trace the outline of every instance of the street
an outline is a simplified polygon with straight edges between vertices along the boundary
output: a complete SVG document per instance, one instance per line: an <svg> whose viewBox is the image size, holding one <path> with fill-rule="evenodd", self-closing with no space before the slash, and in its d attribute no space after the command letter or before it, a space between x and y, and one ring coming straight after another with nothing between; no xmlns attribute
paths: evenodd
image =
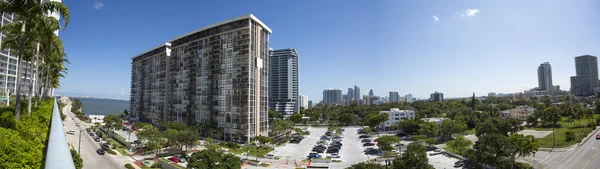
<svg viewBox="0 0 600 169"><path fill-rule="evenodd" d="M565 152L561 152L553 151L555 152L541 151L537 151L535 158L536 165L540 164L543 166L535 166L536 168L561 169L597 169L600 165L600 159L598 159L598 151L600 147L600 141L596 140L596 135L600 133L600 130L593 133L587 141L583 142L581 146L575 148L569 149ZM533 162L533 158L532 156L524 158L525 160Z"/></svg>
<svg viewBox="0 0 600 169"><path fill-rule="evenodd" d="M75 134L73 135L64 133L67 135L67 140L74 148L77 151L79 147L79 135L82 134L81 141L81 145L80 154L83 161L83 169L93 169L97 168L118 169L125 168L119 164L116 160L122 161L123 164L127 163L128 156L120 156L112 155L107 153L104 155L100 155L95 151L100 147L99 142L95 142L91 136L89 136L85 130L88 126L84 123L79 121L71 111L71 102L67 100L62 100L65 105L63 109L63 114L67 115L64 121L65 131L74 130ZM76 126L76 123L80 123L80 127Z"/></svg>

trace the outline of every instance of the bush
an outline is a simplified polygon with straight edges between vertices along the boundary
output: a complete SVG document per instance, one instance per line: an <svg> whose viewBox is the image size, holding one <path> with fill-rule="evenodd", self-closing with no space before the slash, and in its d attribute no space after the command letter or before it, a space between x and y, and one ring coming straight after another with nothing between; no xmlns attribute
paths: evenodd
<svg viewBox="0 0 600 169"><path fill-rule="evenodd" d="M112 146L114 148L116 148L120 145L117 143L113 143Z"/></svg>
<svg viewBox="0 0 600 169"><path fill-rule="evenodd" d="M116 151L115 153L112 149L109 149L105 151L108 153L114 155L116 155Z"/></svg>
<svg viewBox="0 0 600 169"><path fill-rule="evenodd" d="M128 163L129 164L125 164L124 167L128 169L135 169L132 165Z"/></svg>
<svg viewBox="0 0 600 169"><path fill-rule="evenodd" d="M240 145L238 143L232 142L228 142L223 145L226 147L236 149L240 148Z"/></svg>
<svg viewBox="0 0 600 169"><path fill-rule="evenodd" d="M565 140L568 141L576 140L575 139L575 132L574 132L570 130L569 130L565 132L565 136L566 136Z"/></svg>
<svg viewBox="0 0 600 169"><path fill-rule="evenodd" d="M152 164L151 167L152 168L160 168L161 167L159 163L154 163L156 164Z"/></svg>

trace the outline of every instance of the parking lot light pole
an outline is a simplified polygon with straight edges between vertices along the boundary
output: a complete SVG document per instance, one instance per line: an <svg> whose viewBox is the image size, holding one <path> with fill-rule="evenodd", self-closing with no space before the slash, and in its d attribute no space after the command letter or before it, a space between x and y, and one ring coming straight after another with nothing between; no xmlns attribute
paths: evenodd
<svg viewBox="0 0 600 169"><path fill-rule="evenodd" d="M80 131L78 145L78 152L80 155L81 141L81 137L82 133L81 135L82 131L81 129Z"/></svg>

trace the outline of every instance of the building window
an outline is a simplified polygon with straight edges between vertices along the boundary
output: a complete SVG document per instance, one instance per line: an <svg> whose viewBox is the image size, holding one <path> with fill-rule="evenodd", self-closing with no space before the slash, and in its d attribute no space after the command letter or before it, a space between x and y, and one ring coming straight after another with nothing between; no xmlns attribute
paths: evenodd
<svg viewBox="0 0 600 169"><path fill-rule="evenodd" d="M395 120L400 120L400 118L395 118Z"/></svg>

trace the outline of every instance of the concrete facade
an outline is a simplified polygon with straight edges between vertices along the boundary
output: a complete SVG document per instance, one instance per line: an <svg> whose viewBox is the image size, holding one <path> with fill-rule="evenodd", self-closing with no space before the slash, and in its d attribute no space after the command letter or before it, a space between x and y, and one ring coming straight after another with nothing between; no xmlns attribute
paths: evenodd
<svg viewBox="0 0 600 169"><path fill-rule="evenodd" d="M231 19L202 28L176 38L132 58L131 103L131 114L144 122L170 121L183 122L189 125L200 124L222 129L224 140L236 140L247 141L251 138L259 135L268 136L268 121L269 71L269 37L271 30L253 15L249 14Z"/></svg>
<svg viewBox="0 0 600 169"><path fill-rule="evenodd" d="M269 92L269 108L279 112L286 118L290 116L294 113L299 113L300 109L299 96L299 84L298 65L299 63L298 54L295 49L278 49L278 50L269 50L270 60L270 65L269 72L270 70L269 81L270 85Z"/></svg>
<svg viewBox="0 0 600 169"><path fill-rule="evenodd" d="M413 110L401 110L397 108L393 108L389 111L380 111L379 113L381 114L386 113L389 115L388 120L384 122L381 124L381 128L384 128L384 130L387 130L394 124L405 119L414 119L415 117L415 111Z"/></svg>

